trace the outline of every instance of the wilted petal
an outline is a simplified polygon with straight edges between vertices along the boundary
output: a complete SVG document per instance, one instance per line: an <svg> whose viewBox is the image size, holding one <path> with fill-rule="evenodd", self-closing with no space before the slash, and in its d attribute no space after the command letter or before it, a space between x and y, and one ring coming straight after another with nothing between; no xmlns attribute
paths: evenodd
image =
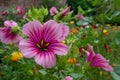
<svg viewBox="0 0 120 80"><path fill-rule="evenodd" d="M59 42L51 42L53 43L49 45L49 49L51 49L55 54L62 55L66 55L67 54L69 49L68 46Z"/></svg>
<svg viewBox="0 0 120 80"><path fill-rule="evenodd" d="M51 68L55 66L56 62L56 58L53 52L49 51L44 51L46 52L41 52L37 55L35 57L35 62L40 65L44 68Z"/></svg>
<svg viewBox="0 0 120 80"><path fill-rule="evenodd" d="M42 24L38 21L33 21L26 23L23 27L22 32L35 42L39 43L42 38L42 28L43 28Z"/></svg>
<svg viewBox="0 0 120 80"><path fill-rule="evenodd" d="M39 51L35 43L28 39L29 40L22 39L24 40L21 40L19 44L19 48L22 53L24 57L29 58L34 57L37 53L38 55Z"/></svg>
<svg viewBox="0 0 120 80"><path fill-rule="evenodd" d="M48 21L44 24L43 31L44 34L43 35L45 42L50 42L54 40L59 40L59 39L62 34L62 28L60 27L59 26L55 21L51 20Z"/></svg>

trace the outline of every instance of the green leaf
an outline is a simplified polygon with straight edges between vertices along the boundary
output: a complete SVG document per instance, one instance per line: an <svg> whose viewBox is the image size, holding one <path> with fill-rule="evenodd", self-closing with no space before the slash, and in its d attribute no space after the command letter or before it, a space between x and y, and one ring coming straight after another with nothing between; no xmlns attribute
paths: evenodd
<svg viewBox="0 0 120 80"><path fill-rule="evenodd" d="M82 78L83 75L81 74L71 73L70 75L75 79L77 79L80 78L78 79Z"/></svg>
<svg viewBox="0 0 120 80"><path fill-rule="evenodd" d="M78 13L84 14L84 10L79 6L78 9Z"/></svg>
<svg viewBox="0 0 120 80"><path fill-rule="evenodd" d="M119 80L120 78L119 74L118 76L115 72L110 72L114 80Z"/></svg>
<svg viewBox="0 0 120 80"><path fill-rule="evenodd" d="M43 5L39 10L39 14L43 16L49 15L48 14L48 9L43 7Z"/></svg>
<svg viewBox="0 0 120 80"><path fill-rule="evenodd" d="M48 73L43 69L39 70L39 71L42 75L46 75Z"/></svg>
<svg viewBox="0 0 120 80"><path fill-rule="evenodd" d="M120 0L114 0L115 5L120 6Z"/></svg>
<svg viewBox="0 0 120 80"><path fill-rule="evenodd" d="M98 5L99 4L99 0L94 0L92 4L94 6Z"/></svg>
<svg viewBox="0 0 120 80"><path fill-rule="evenodd" d="M65 21L65 22L70 20L72 15L72 12L70 12L65 16L64 16L62 20Z"/></svg>
<svg viewBox="0 0 120 80"><path fill-rule="evenodd" d="M86 25L87 25L92 22L92 17L84 17L84 19L83 20L79 20L77 23L77 25L83 25L81 24Z"/></svg>
<svg viewBox="0 0 120 80"><path fill-rule="evenodd" d="M119 65L114 68L114 72L118 74L119 76L120 74L120 65Z"/></svg>

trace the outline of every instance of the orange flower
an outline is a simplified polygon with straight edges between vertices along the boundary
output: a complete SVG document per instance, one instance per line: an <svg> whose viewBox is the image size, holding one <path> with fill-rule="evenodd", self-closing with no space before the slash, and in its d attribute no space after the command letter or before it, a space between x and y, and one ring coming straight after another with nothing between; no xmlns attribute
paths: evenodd
<svg viewBox="0 0 120 80"><path fill-rule="evenodd" d="M71 30L71 34L75 34L78 33L79 29L78 28L74 28Z"/></svg>
<svg viewBox="0 0 120 80"><path fill-rule="evenodd" d="M75 64L77 61L77 59L75 58L69 58L67 62L70 64Z"/></svg>

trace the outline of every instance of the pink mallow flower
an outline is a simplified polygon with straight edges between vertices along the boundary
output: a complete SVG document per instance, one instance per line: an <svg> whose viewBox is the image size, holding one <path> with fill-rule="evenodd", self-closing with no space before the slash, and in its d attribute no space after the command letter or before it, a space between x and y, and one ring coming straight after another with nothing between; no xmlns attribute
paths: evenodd
<svg viewBox="0 0 120 80"><path fill-rule="evenodd" d="M17 25L17 23L13 21L5 21L4 24L4 26L7 26L4 28L0 28L0 38L1 42L6 44L13 43L14 43L18 44L21 39L23 39L17 34L20 33L16 30L18 30L18 27L16 27Z"/></svg>
<svg viewBox="0 0 120 80"><path fill-rule="evenodd" d="M79 20L83 20L84 18L85 17L81 14L78 14L77 16Z"/></svg>
<svg viewBox="0 0 120 80"><path fill-rule="evenodd" d="M10 21L6 20L4 23L4 26L9 27L17 26L17 23L15 21L11 20Z"/></svg>
<svg viewBox="0 0 120 80"><path fill-rule="evenodd" d="M24 10L22 6L17 6L16 9L17 13L16 11L16 14L20 14L20 15L24 13Z"/></svg>
<svg viewBox="0 0 120 80"><path fill-rule="evenodd" d="M72 80L74 79L70 76L66 76L64 80Z"/></svg>
<svg viewBox="0 0 120 80"><path fill-rule="evenodd" d="M68 46L60 42L68 35L69 31L69 30L68 26L66 26L61 23L59 24L52 20L50 20L48 21L42 25L39 21L33 21L26 23L23 27L22 32L27 36L29 37L26 39L21 40L19 44L19 48L21 52L22 52L24 57L29 58L35 57L34 58L35 62L40 65L44 68L51 68L55 66L56 62L56 54L59 55L65 55L67 54L69 49Z"/></svg>
<svg viewBox="0 0 120 80"><path fill-rule="evenodd" d="M71 6L70 8L70 6L65 9L60 13L60 17L63 17L67 15L70 11Z"/></svg>
<svg viewBox="0 0 120 80"><path fill-rule="evenodd" d="M85 51L87 55L87 62L90 63L90 66L95 67L99 67L107 71L113 71L113 69L109 64L109 60L107 60L100 54L95 54L93 50L93 46L89 45L88 44L89 50L89 52L83 49L84 53Z"/></svg>
<svg viewBox="0 0 120 80"><path fill-rule="evenodd" d="M56 8L57 7L53 7L51 8L50 9L50 15L53 16L58 12Z"/></svg>

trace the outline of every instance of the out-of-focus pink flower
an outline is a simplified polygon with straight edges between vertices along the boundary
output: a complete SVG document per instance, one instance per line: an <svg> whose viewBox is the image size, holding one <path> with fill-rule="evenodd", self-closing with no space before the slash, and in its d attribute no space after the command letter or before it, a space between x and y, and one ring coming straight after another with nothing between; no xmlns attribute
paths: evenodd
<svg viewBox="0 0 120 80"><path fill-rule="evenodd" d="M84 18L85 17L81 14L78 14L77 16L79 20L83 20Z"/></svg>
<svg viewBox="0 0 120 80"><path fill-rule="evenodd" d="M27 18L27 14L26 12L23 16L23 19L26 19Z"/></svg>
<svg viewBox="0 0 120 80"><path fill-rule="evenodd" d="M24 13L24 10L22 6L17 6L16 9L17 12L15 13L20 15Z"/></svg>
<svg viewBox="0 0 120 80"><path fill-rule="evenodd" d="M13 22L9 21L5 21L4 24L6 27L4 28L0 28L0 38L1 42L6 44L13 43L18 44L19 42L22 38L23 37L20 37L17 33L12 31L12 29L18 24L16 22L12 21Z"/></svg>
<svg viewBox="0 0 120 80"><path fill-rule="evenodd" d="M4 23L4 26L9 27L17 26L17 23L15 21L11 20L10 21L6 20Z"/></svg>
<svg viewBox="0 0 120 80"><path fill-rule="evenodd" d="M57 7L53 7L51 8L50 9L50 15L53 16L58 12L56 8Z"/></svg>
<svg viewBox="0 0 120 80"><path fill-rule="evenodd" d="M63 17L68 14L69 11L70 13L70 9L71 7L70 6L65 9L60 13L60 17Z"/></svg>
<svg viewBox="0 0 120 80"><path fill-rule="evenodd" d="M55 66L56 62L56 55L55 57L56 53L58 55L65 55L67 54L69 49L68 46L60 42L69 34L64 33L66 32L64 31L68 32L70 32L65 30L68 30L68 27L63 25L62 23L60 24L59 24L52 20L50 20L48 21L43 25L38 21L33 21L26 23L23 27L22 31L27 37L28 35L28 39L24 39L20 41L19 46L20 51L22 52L24 57L29 58L35 57L34 58L36 63L40 65L44 68L51 68Z"/></svg>
<svg viewBox="0 0 120 80"><path fill-rule="evenodd" d="M109 64L109 60L107 60L100 54L95 54L93 50L93 46L89 45L88 44L89 50L89 52L83 49L84 53L85 51L87 55L87 62L90 63L91 66L94 67L99 67L107 71L113 71L113 69Z"/></svg>
<svg viewBox="0 0 120 80"><path fill-rule="evenodd" d="M2 11L2 16L6 16L8 14L7 11Z"/></svg>
<svg viewBox="0 0 120 80"><path fill-rule="evenodd" d="M80 63L77 63L76 66L80 67Z"/></svg>
<svg viewBox="0 0 120 80"><path fill-rule="evenodd" d="M66 76L64 80L72 80L74 79L70 76Z"/></svg>

